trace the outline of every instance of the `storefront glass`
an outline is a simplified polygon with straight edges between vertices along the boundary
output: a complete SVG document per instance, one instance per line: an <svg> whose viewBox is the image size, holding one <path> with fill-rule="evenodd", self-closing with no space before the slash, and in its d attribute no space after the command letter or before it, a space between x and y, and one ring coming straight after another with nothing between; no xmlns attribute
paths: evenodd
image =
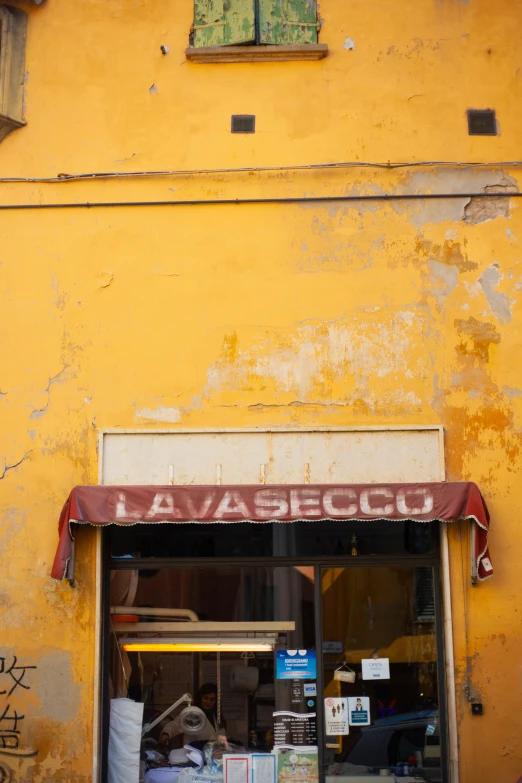
<svg viewBox="0 0 522 783"><path fill-rule="evenodd" d="M321 579L323 610L323 659L326 726L331 708L348 712L348 724L339 735L326 735L326 764L327 780L352 780L355 773L366 775L368 768L379 774L388 770L397 774L407 772L426 780L441 781L440 731L435 610L432 569L428 567L374 568L322 568ZM329 652L335 642L339 645L346 665L340 667L338 651ZM386 672L380 671L384 659Z"/></svg>
<svg viewBox="0 0 522 783"><path fill-rule="evenodd" d="M329 783L401 776L436 782L445 780L444 708L439 702L441 662L438 608L436 526L404 522L266 523L142 525L111 530L108 549L106 647L106 727L110 721L109 699L127 697L143 705L143 725L151 724L186 692L205 714L209 725L193 735L181 730L180 715L186 704L180 705L142 736L142 774L146 783L155 783L154 768L162 769L162 780L174 781L186 760L180 761L183 745L203 749L212 737L223 736L235 752L278 753L274 783L290 779L303 783ZM383 677L378 679L367 669L375 664Z"/></svg>

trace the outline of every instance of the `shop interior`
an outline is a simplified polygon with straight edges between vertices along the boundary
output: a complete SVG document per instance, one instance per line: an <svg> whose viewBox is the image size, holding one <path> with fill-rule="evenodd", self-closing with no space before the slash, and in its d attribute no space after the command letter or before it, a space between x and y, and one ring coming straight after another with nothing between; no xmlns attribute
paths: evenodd
<svg viewBox="0 0 522 783"><path fill-rule="evenodd" d="M334 523L177 525L139 526L111 531L109 634L107 648L107 710L109 717L116 700L129 699L141 706L140 779L144 783L188 781L196 774L223 776L222 753L284 755L307 749L317 760L290 779L305 783L368 780L384 775L437 782L444 780L444 735L439 712L440 655L438 651L435 580L436 532L428 525L374 521L369 523ZM278 655L312 652L318 670L306 679L280 676ZM328 712L350 706L365 707L366 722L334 729L340 734L329 734ZM365 680L363 660L389 660L389 679ZM293 724L306 727L305 735L281 734L282 715L294 714ZM286 779L283 766L273 781Z"/></svg>

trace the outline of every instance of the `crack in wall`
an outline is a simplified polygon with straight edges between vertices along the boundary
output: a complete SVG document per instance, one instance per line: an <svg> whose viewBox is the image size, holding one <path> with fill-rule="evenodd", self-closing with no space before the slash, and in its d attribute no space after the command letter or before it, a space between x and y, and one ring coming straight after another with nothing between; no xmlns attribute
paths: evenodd
<svg viewBox="0 0 522 783"><path fill-rule="evenodd" d="M32 453L32 450L28 450L18 462L8 465L4 459L2 471L0 475L0 480L3 480L8 472L16 468L24 462L30 453Z"/></svg>
<svg viewBox="0 0 522 783"><path fill-rule="evenodd" d="M114 280L114 275L111 273L103 273L105 274L109 274L110 276L110 278L107 283L103 284L99 286L100 290L106 288L107 288L111 285Z"/></svg>
<svg viewBox="0 0 522 783"><path fill-rule="evenodd" d="M54 376L49 378L48 384L44 392L47 393L47 402L42 408L33 410L29 418L31 419L35 419L39 418L44 415L47 411L48 407L50 403L50 390L52 385L61 381L61 377L66 370L71 366L67 364L63 367L61 371Z"/></svg>

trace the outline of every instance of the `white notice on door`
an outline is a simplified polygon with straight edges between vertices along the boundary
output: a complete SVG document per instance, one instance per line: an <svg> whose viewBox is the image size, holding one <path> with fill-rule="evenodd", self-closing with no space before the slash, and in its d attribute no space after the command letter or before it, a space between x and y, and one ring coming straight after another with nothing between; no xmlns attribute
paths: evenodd
<svg viewBox="0 0 522 783"><path fill-rule="evenodd" d="M389 658L370 658L370 659L361 659L362 671L362 680L386 679L390 679Z"/></svg>
<svg viewBox="0 0 522 783"><path fill-rule="evenodd" d="M324 702L325 716L326 735L330 736L349 735L348 706L348 702L347 698L326 698Z"/></svg>
<svg viewBox="0 0 522 783"><path fill-rule="evenodd" d="M249 765L250 757L241 755L233 755L223 754L224 772L224 783L249 783L250 774L249 771Z"/></svg>
<svg viewBox="0 0 522 783"><path fill-rule="evenodd" d="M349 711L349 722L350 726L354 726L361 725L361 726L370 725L371 722L370 717L370 697L361 696L357 697L348 697Z"/></svg>

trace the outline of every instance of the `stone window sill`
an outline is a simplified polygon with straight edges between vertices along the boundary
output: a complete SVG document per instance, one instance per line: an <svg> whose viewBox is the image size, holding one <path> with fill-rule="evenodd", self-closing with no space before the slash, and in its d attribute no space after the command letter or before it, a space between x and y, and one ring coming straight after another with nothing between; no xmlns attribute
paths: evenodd
<svg viewBox="0 0 522 783"><path fill-rule="evenodd" d="M190 47L186 49L186 56L188 60L197 63L277 62L290 61L314 61L322 59L328 55L328 46L324 44L303 44L301 45L264 45L209 47Z"/></svg>

